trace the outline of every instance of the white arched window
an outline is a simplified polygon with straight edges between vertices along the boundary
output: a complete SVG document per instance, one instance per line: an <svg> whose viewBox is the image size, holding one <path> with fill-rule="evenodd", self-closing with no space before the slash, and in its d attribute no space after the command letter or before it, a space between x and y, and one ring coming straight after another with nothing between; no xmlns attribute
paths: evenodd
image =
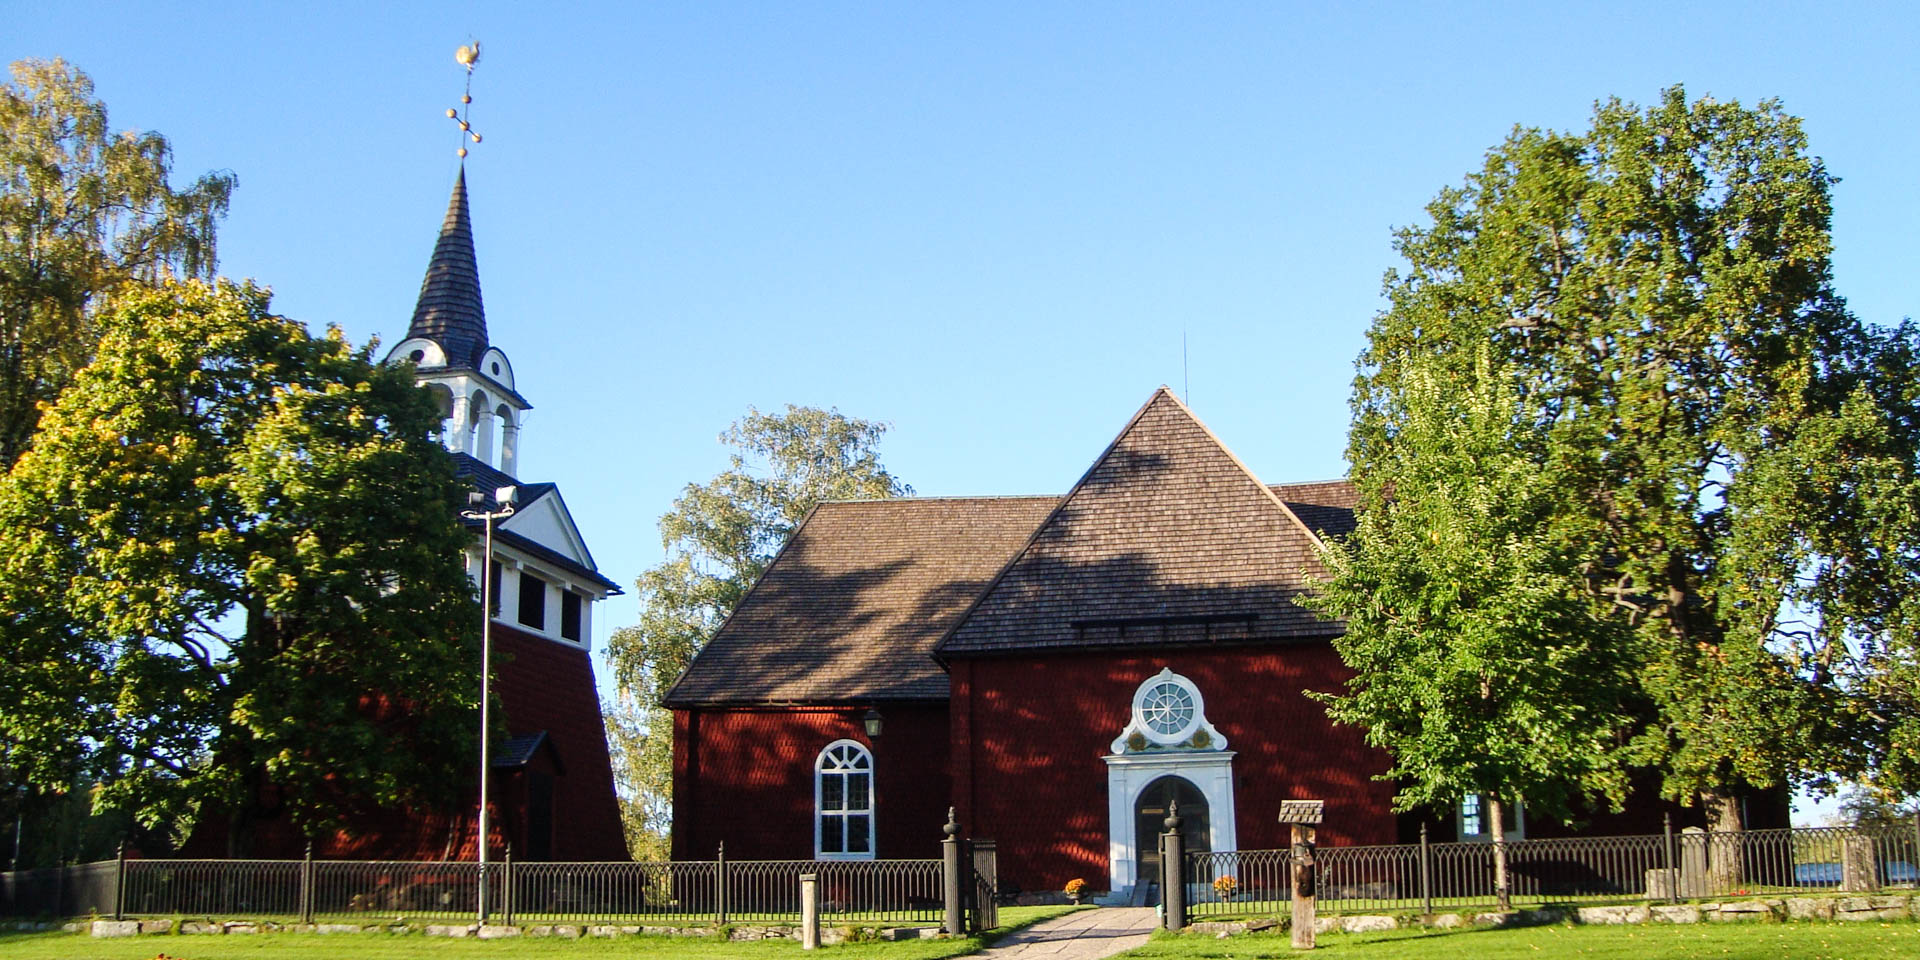
<svg viewBox="0 0 1920 960"><path fill-rule="evenodd" d="M873 859L875 849L873 823L874 800L872 756L864 746L852 740L840 740L828 745L817 757L815 777L815 855L817 859Z"/></svg>

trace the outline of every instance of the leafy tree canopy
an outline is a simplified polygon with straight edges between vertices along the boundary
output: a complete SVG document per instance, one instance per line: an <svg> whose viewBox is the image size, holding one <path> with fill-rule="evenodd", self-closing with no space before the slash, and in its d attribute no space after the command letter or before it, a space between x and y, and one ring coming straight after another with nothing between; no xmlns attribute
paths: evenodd
<svg viewBox="0 0 1920 960"><path fill-rule="evenodd" d="M98 353L46 415L37 441L0 485L0 606L14 613L0 627L10 657L0 664L0 757L42 790L94 779L101 804L133 810L144 822L190 826L197 813L226 813L234 826L229 848L241 854L256 819L282 812L309 829L328 821L343 795L384 803L437 798L464 780L451 764L475 714L473 593L460 561L471 539L455 518L461 492L449 459L433 440L438 411L404 370L377 365L334 330L316 339L299 323L268 313L268 294L254 287L188 281L129 293L105 316ZM393 749L401 736L420 749Z"/></svg>
<svg viewBox="0 0 1920 960"><path fill-rule="evenodd" d="M1646 109L1615 100L1597 105L1591 130L1576 134L1517 128L1460 187L1444 190L1428 208L1432 224L1401 230L1395 246L1409 265L1385 278L1389 307L1374 320L1356 381L1349 459L1364 500L1359 534L1336 552L1326 611L1350 622L1341 650L1360 672L1334 710L1394 750L1411 799L1457 799L1469 775L1447 771L1457 735L1499 748L1498 737L1539 734L1530 723L1488 719L1487 704L1527 701L1569 712L1549 726L1578 757L1509 763L1494 749L1479 786L1551 796L1591 789L1618 800L1616 768L1634 764L1660 770L1668 797L1707 800L1723 826L1738 826L1731 791L1845 773L1911 779L1920 750L1913 691L1920 540L1913 330L1871 328L1852 317L1831 284L1830 175L1780 107L1690 100L1676 86ZM1485 677L1490 697L1417 675L1438 663ZM1495 539L1471 544L1448 526Z"/></svg>
<svg viewBox="0 0 1920 960"><path fill-rule="evenodd" d="M689 484L659 524L668 559L640 576L636 583L642 609L640 623L614 631L606 652L622 702L608 710L609 738L622 771L621 783L634 791L622 800L630 837L643 835L654 848L661 846L670 823L672 719L659 705L664 694L735 607L808 512L820 501L910 496L913 490L889 473L879 460L878 445L887 425L845 416L836 410L788 405L784 412L766 413L753 409L721 435L720 441L733 449L729 467L704 485Z"/></svg>
<svg viewBox="0 0 1920 960"><path fill-rule="evenodd" d="M15 462L35 431L41 404L52 402L91 355L98 334L96 313L102 297L129 281L154 281L165 274L211 279L216 265L215 226L226 213L235 178L229 173L209 173L181 191L170 186L171 149L166 138L154 132L109 132L106 106L94 98L90 78L59 59L14 62L11 84L0 86L0 472Z"/></svg>

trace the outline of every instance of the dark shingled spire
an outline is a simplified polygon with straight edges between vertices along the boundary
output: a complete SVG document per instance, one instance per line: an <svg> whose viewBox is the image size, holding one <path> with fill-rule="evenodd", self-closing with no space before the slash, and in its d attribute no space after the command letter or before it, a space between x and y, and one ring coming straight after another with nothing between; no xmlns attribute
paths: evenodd
<svg viewBox="0 0 1920 960"><path fill-rule="evenodd" d="M451 195L447 213L425 276L407 337L432 339L444 349L450 367L475 367L489 345L469 214L467 191L463 165Z"/></svg>

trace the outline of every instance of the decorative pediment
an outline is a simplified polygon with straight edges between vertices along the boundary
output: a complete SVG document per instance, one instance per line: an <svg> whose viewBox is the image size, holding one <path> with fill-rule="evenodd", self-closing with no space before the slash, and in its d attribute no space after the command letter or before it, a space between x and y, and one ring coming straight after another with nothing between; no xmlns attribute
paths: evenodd
<svg viewBox="0 0 1920 960"><path fill-rule="evenodd" d="M533 541L590 570L597 569L580 533L557 489L548 485L544 492L530 503L523 503L514 515L500 523L500 529L507 530Z"/></svg>
<svg viewBox="0 0 1920 960"><path fill-rule="evenodd" d="M1206 718L1203 697L1198 687L1187 678L1164 667L1159 673L1147 678L1137 687L1132 699L1129 722L1109 748L1115 755L1179 752L1214 752L1227 750L1227 740Z"/></svg>

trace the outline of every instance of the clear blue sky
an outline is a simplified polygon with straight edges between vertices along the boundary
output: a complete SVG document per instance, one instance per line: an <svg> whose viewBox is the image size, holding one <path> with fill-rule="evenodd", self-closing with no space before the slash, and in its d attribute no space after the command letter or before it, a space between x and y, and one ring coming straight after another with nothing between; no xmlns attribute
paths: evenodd
<svg viewBox="0 0 1920 960"><path fill-rule="evenodd" d="M525 4L132 4L15 0L0 5L0 59L63 56L92 74L116 126L159 130L172 139L180 175L231 168L241 184L222 236L222 270L272 285L281 313L392 343L404 332L456 167L456 132L443 113L461 93L454 47L478 37L486 49L474 85L473 216L490 326L536 408L525 428L523 479L559 481L606 574L624 583L662 556L654 523L681 487L724 466L715 435L750 405L814 404L892 423L884 460L922 494L1055 493L1068 487L1157 384L1181 387L1184 331L1193 407L1256 472L1272 482L1340 476L1351 364L1376 309L1393 227L1416 222L1437 189L1456 182L1515 124L1582 129L1597 98L1651 99L1667 84L1728 100L1782 99L1836 175L1837 282L1859 315L1884 322L1919 313L1917 16L1902 5L1738 3L1493 4L1436 12L1395 4ZM636 616L631 596L602 605L594 640Z"/></svg>

